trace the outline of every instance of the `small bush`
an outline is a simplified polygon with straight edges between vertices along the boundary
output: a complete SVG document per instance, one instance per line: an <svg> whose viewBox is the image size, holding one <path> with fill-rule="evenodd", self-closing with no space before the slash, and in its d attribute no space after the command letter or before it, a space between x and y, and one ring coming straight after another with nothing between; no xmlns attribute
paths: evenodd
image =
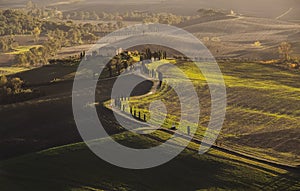
<svg viewBox="0 0 300 191"><path fill-rule="evenodd" d="M33 91L24 87L24 81L19 78L13 78L9 79L5 76L2 76L0 79L0 104L9 104L24 101L38 97L42 95L42 93L38 91Z"/></svg>

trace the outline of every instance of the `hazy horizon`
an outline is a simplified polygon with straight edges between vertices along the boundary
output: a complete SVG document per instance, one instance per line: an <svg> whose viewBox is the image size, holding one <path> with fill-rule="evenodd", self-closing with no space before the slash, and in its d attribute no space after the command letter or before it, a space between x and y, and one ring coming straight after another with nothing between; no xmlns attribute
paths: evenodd
<svg viewBox="0 0 300 191"><path fill-rule="evenodd" d="M292 11L288 14L294 19L298 19L300 15L299 11L300 5L300 0L254 0L250 1L242 0L197 0L188 0L184 1L178 0L156 0L152 1L140 0L117 0L112 2L107 0L70 0L60 1L56 0L44 1L32 0L36 3L43 6L48 6L63 7L67 5L70 6L70 5L75 9L85 9L85 7L92 4L94 8L102 9L100 8L104 7L100 5L110 5L111 10L116 10L122 12L122 6L126 7L124 11L132 8L132 10L141 9L150 11L167 12L184 13L194 11L201 8L224 9L229 10L231 9L242 14L247 14L252 16L263 17L275 18L280 15L292 8ZM22 7L28 1L24 0L19 1L13 0L3 0L0 2L0 6L3 9L13 7ZM151 6L142 7L144 5L148 5L151 4Z"/></svg>

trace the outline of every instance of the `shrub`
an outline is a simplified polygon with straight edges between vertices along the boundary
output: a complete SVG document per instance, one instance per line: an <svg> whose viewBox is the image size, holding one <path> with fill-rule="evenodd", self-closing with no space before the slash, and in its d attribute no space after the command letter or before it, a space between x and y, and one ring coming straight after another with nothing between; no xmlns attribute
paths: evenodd
<svg viewBox="0 0 300 191"><path fill-rule="evenodd" d="M41 92L37 91L32 91L31 89L27 89L23 87L24 83L24 81L19 78L13 78L9 79L5 76L2 76L0 79L0 104L9 104L24 101L38 97L43 95Z"/></svg>

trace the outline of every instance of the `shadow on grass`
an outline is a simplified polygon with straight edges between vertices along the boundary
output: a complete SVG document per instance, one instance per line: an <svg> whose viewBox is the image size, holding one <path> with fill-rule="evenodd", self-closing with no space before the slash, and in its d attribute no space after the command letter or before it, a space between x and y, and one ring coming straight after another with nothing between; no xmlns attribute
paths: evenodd
<svg viewBox="0 0 300 191"><path fill-rule="evenodd" d="M83 190L90 188L94 188L108 190L195 190L203 189L250 190L261 190L264 186L268 185L273 189L279 186L268 183L276 180L277 177L281 180L279 176L252 167L245 164L208 154L204 155L199 155L193 151L186 150L180 155L171 161L161 166L155 168L142 170L132 170L120 168L112 165L98 158L90 151L86 147L83 143L70 145L52 149L18 158L1 162L1 172L0 182L3 186L1 190L13 190L17 188L21 190L69 190L72 188L79 188ZM143 136L139 136L129 133L121 133L113 137L121 143L127 143L128 146L137 145L148 147L161 143ZM288 181L280 186L294 186L297 182L292 182ZM295 176L290 176L295 179Z"/></svg>

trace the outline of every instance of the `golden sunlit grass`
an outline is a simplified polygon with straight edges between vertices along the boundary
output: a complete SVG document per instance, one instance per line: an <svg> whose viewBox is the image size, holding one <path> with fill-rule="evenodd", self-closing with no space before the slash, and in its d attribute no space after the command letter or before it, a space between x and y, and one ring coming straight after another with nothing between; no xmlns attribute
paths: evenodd
<svg viewBox="0 0 300 191"><path fill-rule="evenodd" d="M300 105L296 104L300 99L300 82L298 73L287 71L264 64L250 63L241 63L237 64L231 63L219 64L226 84L228 104L225 122L219 139L225 143L228 147L266 159L280 162L284 162L296 165L300 163L300 159L297 145L291 148L289 144L284 146L287 137L294 138L298 127L300 127ZM168 111L167 120L163 122L163 127L170 128L172 124L177 122L180 115L180 103L173 97L177 97L176 93L165 84L155 93L131 98L130 105L145 113L149 113L148 108L150 103L156 100L164 100ZM190 62L176 64L193 83L197 90L202 89L206 86L206 79L195 65ZM199 129L195 137L202 138L209 120L209 111L204 109L205 116L200 117ZM176 78L176 70L165 68L164 72L168 73L170 77L164 80L168 82L171 81L176 83L181 88L186 88L184 80ZM201 90L198 95L201 103L209 103L210 97L209 91ZM148 65L149 68L164 70L163 64L168 63L165 60ZM182 132L186 132L186 124L180 124L179 128ZM280 137L281 130L291 130L286 132L288 135ZM269 142L268 147L264 142ZM212 74L210 77L214 78ZM184 89L188 92L190 90Z"/></svg>
<svg viewBox="0 0 300 191"><path fill-rule="evenodd" d="M43 45L33 45L31 46L18 46L18 47L14 49L14 51L7 53L5 54L13 55L17 55L22 54L27 52L32 48L38 48L42 46Z"/></svg>
<svg viewBox="0 0 300 191"><path fill-rule="evenodd" d="M0 76L5 75L10 75L25 71L30 70L30 68L20 67L0 67Z"/></svg>

